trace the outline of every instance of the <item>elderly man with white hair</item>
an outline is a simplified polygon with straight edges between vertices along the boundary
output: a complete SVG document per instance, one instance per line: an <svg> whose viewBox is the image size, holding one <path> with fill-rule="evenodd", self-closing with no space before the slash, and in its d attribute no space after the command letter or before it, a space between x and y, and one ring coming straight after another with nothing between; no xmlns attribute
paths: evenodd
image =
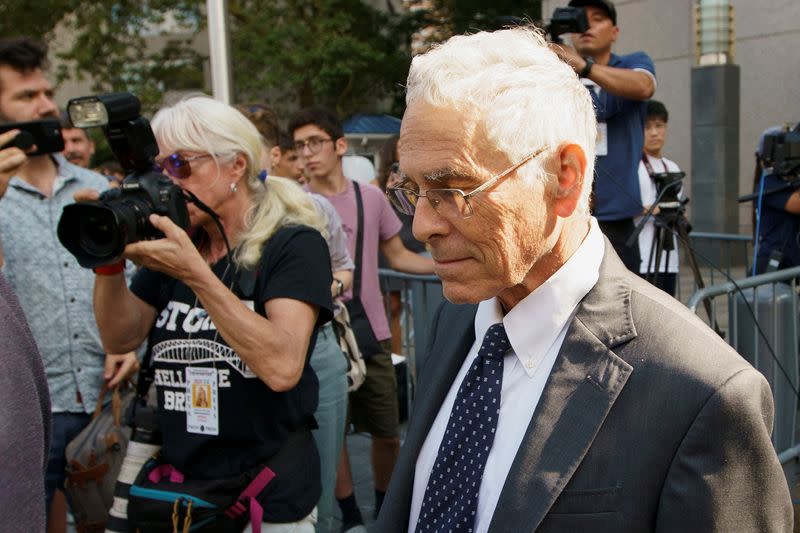
<svg viewBox="0 0 800 533"><path fill-rule="evenodd" d="M420 370L417 397L407 435L375 530L385 532L471 531L546 532L583 531L790 531L793 513L787 484L770 440L774 405L765 379L691 313L667 295L628 272L588 211L597 130L591 100L573 70L551 51L539 33L521 28L454 38L412 61L399 148L400 168L406 180L388 193L399 209L414 215L413 234L429 246L447 299L432 323L426 366Z"/></svg>

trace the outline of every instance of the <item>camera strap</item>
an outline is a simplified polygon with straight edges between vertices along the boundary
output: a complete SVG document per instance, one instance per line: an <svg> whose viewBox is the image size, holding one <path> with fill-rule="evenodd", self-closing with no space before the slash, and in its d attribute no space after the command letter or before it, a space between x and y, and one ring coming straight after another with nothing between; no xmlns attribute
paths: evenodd
<svg viewBox="0 0 800 533"><path fill-rule="evenodd" d="M642 157L642 161L648 173L652 177L656 173L650 161L650 157L645 153L643 151ZM663 158L660 159L664 169L663 172L670 172Z"/></svg>
<svg viewBox="0 0 800 533"><path fill-rule="evenodd" d="M209 215L215 223L221 235L226 247L227 254L230 260L232 260L232 255L230 245L223 228L218 215L195 195L190 191L183 189L182 191L186 198L186 200L194 204L202 211Z"/></svg>

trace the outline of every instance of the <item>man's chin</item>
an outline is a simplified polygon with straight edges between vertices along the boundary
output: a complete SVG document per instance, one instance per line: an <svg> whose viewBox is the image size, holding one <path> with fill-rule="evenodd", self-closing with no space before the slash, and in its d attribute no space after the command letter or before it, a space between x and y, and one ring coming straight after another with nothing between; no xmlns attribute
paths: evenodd
<svg viewBox="0 0 800 533"><path fill-rule="evenodd" d="M449 282L442 279L443 296L450 302L454 304L476 304L488 298L476 290L468 284Z"/></svg>

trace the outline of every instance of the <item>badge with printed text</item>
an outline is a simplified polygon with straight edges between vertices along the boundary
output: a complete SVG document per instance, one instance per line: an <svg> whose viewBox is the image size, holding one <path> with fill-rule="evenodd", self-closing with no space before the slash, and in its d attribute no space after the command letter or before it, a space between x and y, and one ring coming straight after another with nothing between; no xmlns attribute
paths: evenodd
<svg viewBox="0 0 800 533"><path fill-rule="evenodd" d="M607 124L604 122L599 122L597 125L596 154L596 156L606 156L608 153L608 145Z"/></svg>
<svg viewBox="0 0 800 533"><path fill-rule="evenodd" d="M201 367L187 367L185 371L186 379L186 428L188 432L197 434L214 435L219 435L219 413L217 379L217 372L215 368Z"/></svg>

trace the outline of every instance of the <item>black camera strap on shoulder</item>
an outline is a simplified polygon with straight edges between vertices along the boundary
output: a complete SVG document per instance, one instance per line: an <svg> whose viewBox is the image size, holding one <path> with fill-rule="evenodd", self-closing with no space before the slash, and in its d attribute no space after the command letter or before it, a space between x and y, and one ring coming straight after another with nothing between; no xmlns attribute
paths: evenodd
<svg viewBox="0 0 800 533"><path fill-rule="evenodd" d="M182 191L186 197L186 200L194 204L202 211L209 215L215 223L221 235L224 242L229 260L232 260L231 248L223 227L217 214L190 191L183 189Z"/></svg>
<svg viewBox="0 0 800 533"><path fill-rule="evenodd" d="M642 161L648 173L652 177L656 173L651 163L647 154L643 152L642 157ZM659 158L664 168L663 172L670 172L663 158Z"/></svg>

